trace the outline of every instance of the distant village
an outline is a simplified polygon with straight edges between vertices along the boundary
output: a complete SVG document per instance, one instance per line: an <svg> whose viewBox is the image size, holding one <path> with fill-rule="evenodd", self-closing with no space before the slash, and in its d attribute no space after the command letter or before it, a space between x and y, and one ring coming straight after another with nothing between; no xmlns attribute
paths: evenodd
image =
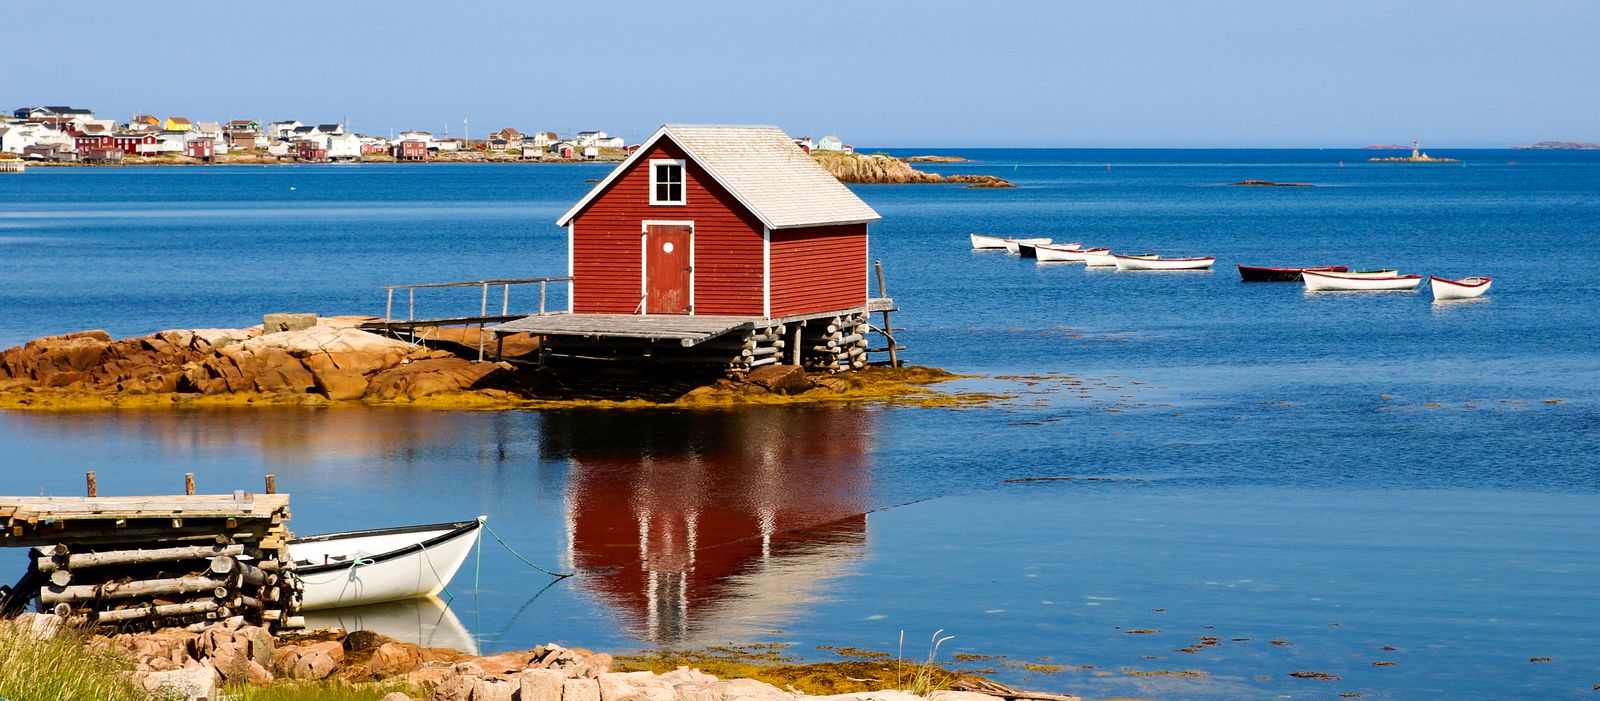
<svg viewBox="0 0 1600 701"><path fill-rule="evenodd" d="M343 123L309 124L296 120L261 123L255 120L195 121L179 116L134 115L125 122L97 117L92 110L63 106L29 106L0 117L0 157L36 163L103 165L164 163L258 162L455 161L579 161L620 160L639 145L628 145L623 138L600 130L580 131L567 137L550 130L525 133L508 126L479 140L439 137L428 131L404 131L387 136L353 133ZM809 137L795 138L796 144L808 152L814 149L851 153L853 149L831 134L815 142Z"/></svg>

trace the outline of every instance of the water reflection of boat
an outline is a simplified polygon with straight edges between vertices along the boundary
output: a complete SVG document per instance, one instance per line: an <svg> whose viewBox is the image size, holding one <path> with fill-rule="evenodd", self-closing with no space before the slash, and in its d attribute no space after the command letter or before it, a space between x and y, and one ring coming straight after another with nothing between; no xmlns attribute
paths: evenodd
<svg viewBox="0 0 1600 701"><path fill-rule="evenodd" d="M613 609L644 638L659 644L693 644L744 638L792 619L824 597L828 581L850 573L865 544L868 505L869 449L874 414L856 408L673 416L654 421L600 414L550 416L546 421L547 453L564 453L570 460L567 515L570 561L581 570L605 572L580 578L580 584Z"/></svg>
<svg viewBox="0 0 1600 701"><path fill-rule="evenodd" d="M424 647L443 647L457 649L472 655L478 654L476 641L446 603L434 597L378 604L305 612L308 628L335 626L349 631L368 630Z"/></svg>
<svg viewBox="0 0 1600 701"><path fill-rule="evenodd" d="M290 557L297 563L297 571L304 584L303 607L307 610L352 606L434 596L444 589L471 552L479 538L484 516L470 521L346 532L301 538L289 542Z"/></svg>

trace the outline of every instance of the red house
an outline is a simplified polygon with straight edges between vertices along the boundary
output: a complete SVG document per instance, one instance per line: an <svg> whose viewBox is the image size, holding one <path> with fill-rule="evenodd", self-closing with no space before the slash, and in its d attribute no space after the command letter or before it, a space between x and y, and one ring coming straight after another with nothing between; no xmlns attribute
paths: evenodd
<svg viewBox="0 0 1600 701"><path fill-rule="evenodd" d="M132 132L134 133L118 133L113 136L114 146L129 155L136 155L154 152L158 138L156 134L148 133Z"/></svg>
<svg viewBox="0 0 1600 701"><path fill-rule="evenodd" d="M881 217L776 127L668 125L661 127L556 222L568 231L570 290L567 315L527 317L496 327L496 333L522 332L540 336L547 355L570 348L572 358L591 358L610 350L620 360L633 351L646 360L667 362L668 348L649 346L638 352L639 341L696 349L695 359L722 363L734 374L775 362L838 370L864 367L868 312L889 310L888 299L868 299L868 225Z"/></svg>
<svg viewBox="0 0 1600 701"><path fill-rule="evenodd" d="M419 140L406 140L392 144L393 155L397 160L408 161L418 161L425 160L427 156L427 144Z"/></svg>
<svg viewBox="0 0 1600 701"><path fill-rule="evenodd" d="M868 225L881 217L812 159L778 128L668 125L661 128L556 222L568 229L573 314L682 314L750 316L770 319L866 307L868 294Z"/></svg>
<svg viewBox="0 0 1600 701"><path fill-rule="evenodd" d="M185 151L186 155L193 158L210 160L214 155L215 147L215 141L210 138L199 138L189 140L185 145Z"/></svg>

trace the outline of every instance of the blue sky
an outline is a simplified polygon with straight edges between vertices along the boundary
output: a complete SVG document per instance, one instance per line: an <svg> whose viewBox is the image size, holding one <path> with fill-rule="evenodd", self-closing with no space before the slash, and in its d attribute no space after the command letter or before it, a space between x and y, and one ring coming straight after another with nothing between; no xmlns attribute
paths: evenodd
<svg viewBox="0 0 1600 701"><path fill-rule="evenodd" d="M90 5L68 10L45 3L8 3L7 48L0 62L0 99L7 108L38 103L82 105L124 120L136 110L216 121L239 117L349 123L358 131L380 134L409 127L459 133L464 117L478 136L499 127L609 130L637 140L662 122L772 123L796 134L838 133L848 142L870 146L1266 147L1353 146L1420 139L1432 147L1500 147L1547 139L1600 140L1600 2L870 2L429 2L390 0L383 2L277 2L164 11Z"/></svg>

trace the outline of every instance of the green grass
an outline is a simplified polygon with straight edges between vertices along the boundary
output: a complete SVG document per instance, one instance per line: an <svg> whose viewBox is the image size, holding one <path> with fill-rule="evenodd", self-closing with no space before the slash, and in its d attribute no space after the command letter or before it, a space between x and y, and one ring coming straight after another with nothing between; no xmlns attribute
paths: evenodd
<svg viewBox="0 0 1600 701"><path fill-rule="evenodd" d="M0 696L17 701L74 701L145 700L148 695L132 686L121 674L132 669L132 663L102 646L88 646L85 632L74 629L65 629L49 640L39 640L0 624Z"/></svg>
<svg viewBox="0 0 1600 701"><path fill-rule="evenodd" d="M243 685L229 686L218 695L232 701L377 701L387 694L398 691L413 697L420 697L428 695L401 682L389 682L352 685L341 681L327 680L316 682L297 682L280 680L270 687L262 687Z"/></svg>
<svg viewBox="0 0 1600 701"><path fill-rule="evenodd" d="M932 634L929 653L925 661L911 668L909 678L902 681L900 677L900 666L898 660L903 658L904 632L900 635L900 654L897 658L896 671L898 686L909 693L925 697L948 686L951 680L949 676L936 660L939 648L954 636L941 636L945 632L941 629Z"/></svg>

